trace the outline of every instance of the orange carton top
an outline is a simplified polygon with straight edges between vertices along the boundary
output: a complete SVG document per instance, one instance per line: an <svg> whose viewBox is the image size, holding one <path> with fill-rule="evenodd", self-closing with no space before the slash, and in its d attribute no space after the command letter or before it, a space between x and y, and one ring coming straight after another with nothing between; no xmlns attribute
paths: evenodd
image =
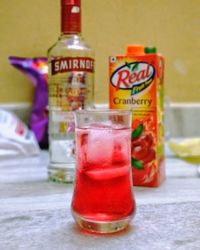
<svg viewBox="0 0 200 250"><path fill-rule="evenodd" d="M133 45L128 45L127 50L127 54L125 55L129 56L144 55L145 53L144 47L143 45L135 44Z"/></svg>

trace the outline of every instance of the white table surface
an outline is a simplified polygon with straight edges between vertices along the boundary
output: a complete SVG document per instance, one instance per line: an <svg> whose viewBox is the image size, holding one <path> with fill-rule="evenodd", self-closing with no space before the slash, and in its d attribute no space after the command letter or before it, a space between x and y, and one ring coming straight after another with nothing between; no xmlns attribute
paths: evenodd
<svg viewBox="0 0 200 250"><path fill-rule="evenodd" d="M93 235L80 231L75 224L70 212L70 207L73 185L51 183L47 179L48 151L43 151L39 157L26 158L22 159L13 159L0 161L0 250L16 250L21 249L34 250L61 250L90 249L105 250L103 249L116 250L130 249L139 250L200 250L200 179L197 175L197 168L178 159L174 158L168 157L166 166L167 178L165 182L158 188L150 188L134 187L135 194L137 205L137 212L129 228L123 232L112 235Z"/></svg>

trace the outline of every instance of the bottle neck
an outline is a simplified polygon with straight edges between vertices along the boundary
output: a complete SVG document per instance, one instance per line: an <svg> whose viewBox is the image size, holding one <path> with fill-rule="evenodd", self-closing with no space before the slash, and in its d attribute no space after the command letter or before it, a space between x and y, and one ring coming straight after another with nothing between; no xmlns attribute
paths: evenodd
<svg viewBox="0 0 200 250"><path fill-rule="evenodd" d="M61 33L67 35L77 35L81 33L81 11L80 4L62 4L61 7Z"/></svg>
<svg viewBox="0 0 200 250"><path fill-rule="evenodd" d="M80 40L81 38L81 33L69 33L61 32L60 37L60 39L67 39Z"/></svg>

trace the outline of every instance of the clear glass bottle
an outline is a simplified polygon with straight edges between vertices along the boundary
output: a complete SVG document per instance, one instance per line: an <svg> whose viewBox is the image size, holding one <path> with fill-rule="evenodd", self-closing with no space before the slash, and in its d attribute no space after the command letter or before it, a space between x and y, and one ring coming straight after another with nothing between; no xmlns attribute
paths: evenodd
<svg viewBox="0 0 200 250"><path fill-rule="evenodd" d="M49 119L49 142L50 162L48 168L48 173L49 179L58 182L74 182L75 162L74 125L74 119L73 112L78 109L86 109L93 108L94 104L94 54L92 49L84 41L81 36L81 11L80 0L61 0L61 34L58 40L48 51L48 67Z"/></svg>

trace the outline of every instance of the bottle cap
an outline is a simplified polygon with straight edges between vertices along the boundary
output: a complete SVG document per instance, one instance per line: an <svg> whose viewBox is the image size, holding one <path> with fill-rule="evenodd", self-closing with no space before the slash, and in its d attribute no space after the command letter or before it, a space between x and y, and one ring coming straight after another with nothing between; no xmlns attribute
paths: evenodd
<svg viewBox="0 0 200 250"><path fill-rule="evenodd" d="M61 5L73 5L80 6L80 0L61 0Z"/></svg>
<svg viewBox="0 0 200 250"><path fill-rule="evenodd" d="M148 54L156 54L157 52L157 48L155 47L145 47L145 53Z"/></svg>
<svg viewBox="0 0 200 250"><path fill-rule="evenodd" d="M61 0L61 32L68 34L73 34L80 33L81 31L81 11L80 0Z"/></svg>
<svg viewBox="0 0 200 250"><path fill-rule="evenodd" d="M144 54L144 46L142 45L136 44L132 44L134 45L128 45L127 50L127 55L131 55L129 56L134 55L139 55Z"/></svg>

